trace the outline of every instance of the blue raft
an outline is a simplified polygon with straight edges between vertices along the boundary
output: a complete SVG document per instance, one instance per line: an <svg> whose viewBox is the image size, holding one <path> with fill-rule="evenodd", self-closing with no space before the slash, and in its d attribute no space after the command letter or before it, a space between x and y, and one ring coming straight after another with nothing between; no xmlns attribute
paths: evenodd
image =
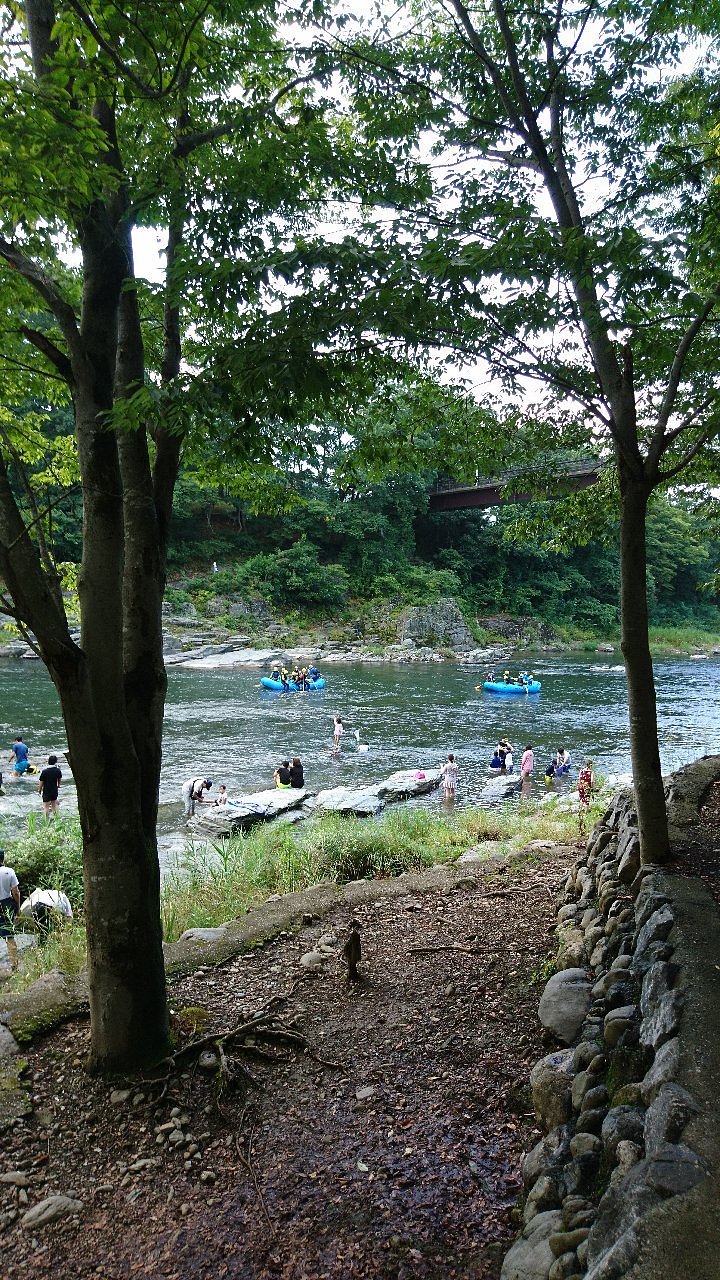
<svg viewBox="0 0 720 1280"><path fill-rule="evenodd" d="M285 684L279 680L275 680L269 677L263 676L261 679L261 684L264 688L280 692L285 691L289 691L293 692L302 691L300 686L295 681L290 681ZM310 691L317 691L323 689L326 683L323 677L307 681L306 689Z"/></svg>
<svg viewBox="0 0 720 1280"><path fill-rule="evenodd" d="M542 686L540 681L534 680L528 680L522 683L509 683L497 681L484 681L482 684L482 690L495 693L517 695L525 695L539 693Z"/></svg>

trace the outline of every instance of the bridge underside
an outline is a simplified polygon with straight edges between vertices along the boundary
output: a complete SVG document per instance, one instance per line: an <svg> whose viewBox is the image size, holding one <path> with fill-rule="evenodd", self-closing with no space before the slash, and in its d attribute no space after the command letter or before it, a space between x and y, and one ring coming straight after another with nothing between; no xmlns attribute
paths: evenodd
<svg viewBox="0 0 720 1280"><path fill-rule="evenodd" d="M486 483L475 486L445 488L431 492L429 499L429 511L437 511L474 508L484 508L507 503L525 503L540 500L548 495L547 489L540 486L537 490L512 493L504 492L502 484L497 480L491 480ZM597 470L583 474L575 474L557 482L554 488L568 493L589 487L599 478Z"/></svg>

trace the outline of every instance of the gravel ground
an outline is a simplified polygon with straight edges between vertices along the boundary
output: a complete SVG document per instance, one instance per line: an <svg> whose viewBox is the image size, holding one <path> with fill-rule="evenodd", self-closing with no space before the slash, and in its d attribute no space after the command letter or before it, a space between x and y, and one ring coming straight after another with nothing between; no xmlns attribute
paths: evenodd
<svg viewBox="0 0 720 1280"><path fill-rule="evenodd" d="M519 1156L538 1138L529 1104L528 1075L531 1064L545 1051L536 1011L554 916L553 889L576 850L538 854L521 878L515 871L474 882L471 866L459 889L378 901L358 911L363 951L360 984L349 985L337 955L329 955L318 974L300 969L298 958L331 931L340 950L350 922L347 908L233 959L219 968L201 970L169 987L177 1044L228 1031L278 996L269 1026L294 1032L298 1043L260 1035L242 1053L228 1041L228 1068L239 1072L234 1087L218 1088L217 1072L204 1070L194 1050L173 1063L169 1079L99 1081L83 1071L88 1023L73 1021L36 1042L26 1054L35 1110L6 1136L0 1195L0 1226L5 1277L41 1280L60 1274L114 1278L275 1277L291 1280L379 1277L497 1278L504 1249L516 1231L510 1213L519 1194ZM83 1202L76 1213L41 1229L28 1229L21 1220L28 1208L57 1193Z"/></svg>

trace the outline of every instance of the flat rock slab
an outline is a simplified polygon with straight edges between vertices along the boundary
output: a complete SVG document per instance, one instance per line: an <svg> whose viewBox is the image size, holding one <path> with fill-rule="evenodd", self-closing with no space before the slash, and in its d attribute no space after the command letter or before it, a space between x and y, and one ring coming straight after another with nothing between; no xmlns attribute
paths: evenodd
<svg viewBox="0 0 720 1280"><path fill-rule="evenodd" d="M442 779L440 768L434 769L397 771L376 787L379 796L386 801L405 799L413 796L427 793L439 786Z"/></svg>
<svg viewBox="0 0 720 1280"><path fill-rule="evenodd" d="M377 813L387 803L402 801L432 791L441 783L442 775L439 768L434 769L397 771L385 780L360 788L350 788L340 787L322 791L317 796L317 808L329 811L365 816Z"/></svg>
<svg viewBox="0 0 720 1280"><path fill-rule="evenodd" d="M316 798L316 807L321 810L363 816L371 815L378 812L385 806L376 787L358 788L339 787L319 792Z"/></svg>
<svg viewBox="0 0 720 1280"><path fill-rule="evenodd" d="M174 660L172 664L188 669L223 669L241 666L266 666L278 657L282 651L277 649L260 650L245 648L239 648L225 652L209 654L198 657L189 656L178 661L173 654Z"/></svg>
<svg viewBox="0 0 720 1280"><path fill-rule="evenodd" d="M243 829L258 822L267 821L298 807L304 802L307 793L304 788L273 788L238 797L220 807L206 806L187 822L188 828L194 831L220 836L229 834L236 829Z"/></svg>

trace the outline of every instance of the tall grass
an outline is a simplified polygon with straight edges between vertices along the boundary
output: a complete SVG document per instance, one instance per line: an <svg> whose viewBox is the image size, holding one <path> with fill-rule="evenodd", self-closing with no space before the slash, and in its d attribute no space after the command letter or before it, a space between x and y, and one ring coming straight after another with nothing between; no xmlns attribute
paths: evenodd
<svg viewBox="0 0 720 1280"><path fill-rule="evenodd" d="M378 819L362 819L326 814L297 827L279 823L260 826L213 845L190 845L163 883L161 905L164 939L174 941L188 928L217 926L243 913L245 909L275 893L285 894L327 879L340 883L358 879L382 878L455 860L460 853L478 844L491 852L509 853L535 840L562 844L578 837L578 809L567 797L540 805L531 800L497 810L475 808L445 815L423 808L393 808ZM33 816L27 834L13 844L10 858L21 877L23 892L37 885L64 889L81 919L55 932L36 950L23 950L20 973L10 981L9 990L21 989L54 967L76 974L85 962L85 932L82 920L81 839L76 820L58 819L47 823ZM586 820L586 830L597 819L605 804L596 799Z"/></svg>
<svg viewBox="0 0 720 1280"><path fill-rule="evenodd" d="M84 926L78 921L60 923L57 929L52 930L47 939L36 948L22 948L19 953L20 957L19 969L3 985L2 991L22 991L37 979L54 969L58 969L67 974L76 975L82 970L86 962L86 934Z"/></svg>
<svg viewBox="0 0 720 1280"><path fill-rule="evenodd" d="M669 652L682 653L707 652L714 647L720 645L720 634L699 627L691 626L672 627L668 626L659 627L653 626L649 631L651 650L655 653Z"/></svg>
<svg viewBox="0 0 720 1280"><path fill-rule="evenodd" d="M379 819L357 819L328 813L299 827L270 825L231 837L224 844L193 848L164 883L162 901L164 937L175 941L185 929L216 926L238 915L255 902L274 893L289 893L326 879L341 883L360 878L382 878L454 860L462 851L479 844L487 844L489 850L509 853L536 839L560 844L579 837L577 809L552 801L542 805L529 802L498 812L476 808L445 816L420 808L392 810ZM602 811L603 803L597 800L586 819L586 829Z"/></svg>
<svg viewBox="0 0 720 1280"><path fill-rule="evenodd" d="M42 815L33 813L28 816L26 833L6 844L6 862L14 868L20 881L23 894L27 895L37 888L60 889L68 896L75 912L82 908L84 896L81 828L79 818L61 816L48 820Z"/></svg>

